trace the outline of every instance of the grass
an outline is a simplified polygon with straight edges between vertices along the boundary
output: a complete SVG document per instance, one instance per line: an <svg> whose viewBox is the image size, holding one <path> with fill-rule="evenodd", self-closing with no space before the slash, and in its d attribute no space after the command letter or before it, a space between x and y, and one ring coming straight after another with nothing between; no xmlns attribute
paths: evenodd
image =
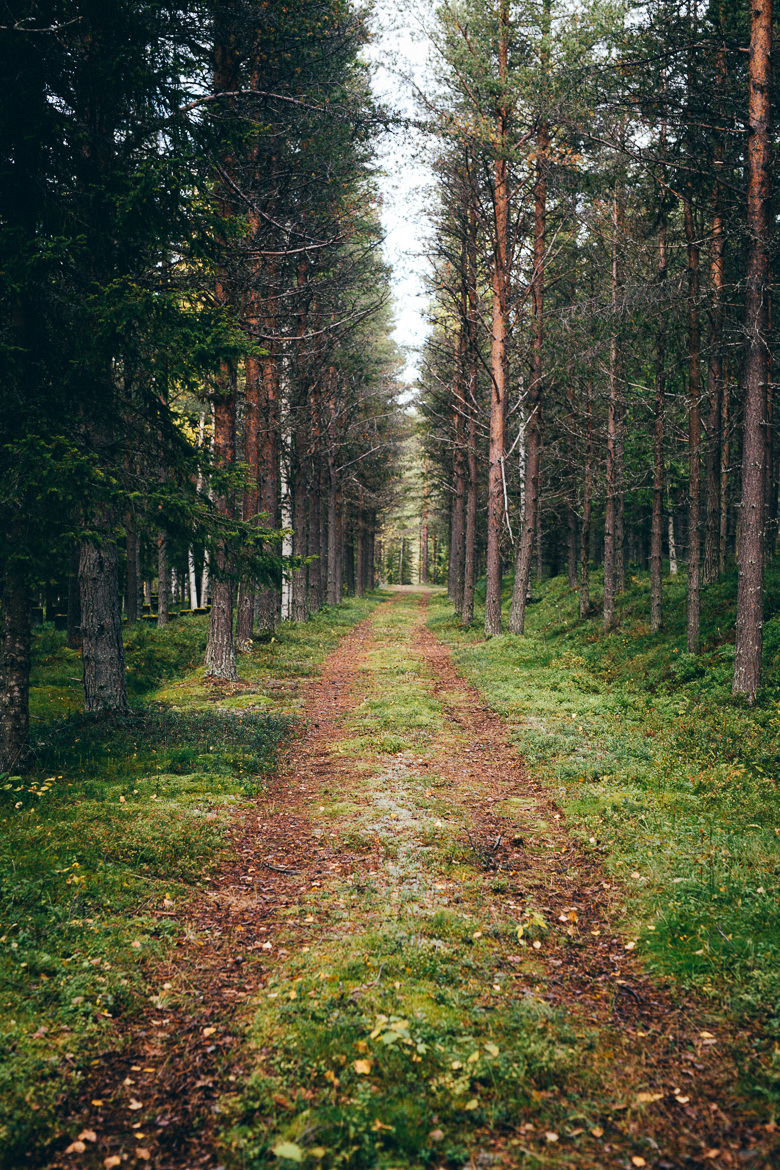
<svg viewBox="0 0 780 1170"><path fill-rule="evenodd" d="M571 830L602 849L607 869L624 879L629 893L625 914L647 966L708 1000L713 1011L750 1025L761 1037L742 1061L747 1090L780 1105L780 793L777 786L780 751L780 565L768 572L766 602L765 687L754 709L731 697L736 587L735 571L702 593L702 651L694 656L685 652L685 580L665 578L665 629L655 636L649 633L649 580L636 572L618 603L618 628L604 636L599 615L580 621L576 595L559 576L534 589L541 599L529 608L526 636L483 639L480 614L471 630L461 631L444 599L435 601L430 626L449 644L466 676L509 722L513 736L533 772L545 780L567 812ZM511 581L505 583L505 609L511 592Z"/></svg>
<svg viewBox="0 0 780 1170"><path fill-rule="evenodd" d="M300 701L286 682L311 676L344 632L371 612L377 597L326 610L308 623L284 628L274 642L260 645L239 660L246 686L216 690L203 684L202 658L208 619L184 618L162 631L142 622L125 636L129 689L135 705L131 716L121 721L77 715L81 658L51 626L35 631L31 701L34 766L25 777L0 777L0 1166L13 1167L55 1136L64 1097L76 1090L90 1062L104 1046L116 1043L112 1020L146 1010L154 965L175 946L183 926L153 912L183 903L217 869L229 851L227 831L235 805L258 792L275 766L278 750L297 717Z"/></svg>
<svg viewBox="0 0 780 1170"><path fill-rule="evenodd" d="M350 849L369 850L374 868L313 888L295 912L314 924L316 945L301 947L299 934L289 936L290 960L265 983L250 1031L250 1071L235 1094L219 1099L224 1119L220 1156L227 1165L256 1168L299 1164L358 1169L466 1164L478 1146L520 1146L525 1129L582 1135L584 1120L594 1126L602 1106L591 1072L593 1041L589 1031L532 993L516 995L506 954L545 936L550 928L538 908L525 907L523 943L513 911L490 896L507 891L506 878L484 874L461 839L470 808L436 771L437 758L457 753L463 731L443 717L441 701L434 697L432 672L413 645L413 624L421 615L415 598L400 597L372 617L377 642L366 653L362 670L367 696L343 721L351 736L329 744L333 763L360 755L360 775L318 788L320 824L350 813L339 840ZM544 970L533 949L524 951L523 979L533 985ZM458 908L440 908L443 896L454 899Z"/></svg>

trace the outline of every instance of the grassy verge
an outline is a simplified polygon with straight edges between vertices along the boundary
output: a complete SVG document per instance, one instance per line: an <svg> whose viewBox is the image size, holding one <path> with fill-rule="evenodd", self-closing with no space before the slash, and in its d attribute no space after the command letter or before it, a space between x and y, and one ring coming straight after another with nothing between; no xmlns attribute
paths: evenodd
<svg viewBox="0 0 780 1170"><path fill-rule="evenodd" d="M735 574L703 592L701 652L694 656L685 652L685 584L682 578L665 579L665 630L656 636L649 633L649 580L637 573L619 602L619 627L605 637L599 616L580 621L576 595L560 577L534 589L541 599L529 608L526 637L482 638L480 613L471 630L460 630L445 599L435 601L430 625L451 647L465 675L504 716L531 769L548 783L568 813L572 829L603 849L606 868L625 880L629 893L625 922L648 966L709 1000L713 1011L754 1025L743 1066L747 1090L780 1105L780 793L777 786L780 751L780 570L769 571L765 628L766 688L753 710L731 697L736 587Z"/></svg>
<svg viewBox="0 0 780 1170"><path fill-rule="evenodd" d="M241 685L219 689L203 685L202 661L207 618L183 618L164 631L140 625L127 636L128 681L136 706L126 721L98 720L75 714L81 664L77 652L66 649L63 635L46 626L36 633L32 696L34 768L25 778L0 777L0 1165L13 1166L56 1132L59 1106L103 1046L116 1043L114 1019L143 1010L150 991L146 976L178 940L182 926L154 912L180 903L219 866L227 851L226 830L236 803L256 793L274 767L277 751L303 700L293 683L311 675L342 634L368 614L379 599L371 598L326 610L305 625L285 627L274 642L259 646L240 660Z"/></svg>

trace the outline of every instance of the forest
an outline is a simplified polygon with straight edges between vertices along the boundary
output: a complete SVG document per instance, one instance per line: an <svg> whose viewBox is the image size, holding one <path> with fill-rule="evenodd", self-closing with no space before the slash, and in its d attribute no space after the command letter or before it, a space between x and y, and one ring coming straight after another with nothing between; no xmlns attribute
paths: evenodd
<svg viewBox="0 0 780 1170"><path fill-rule="evenodd" d="M395 6L344 0L6 0L0 18L0 371L0 1167L330 1168L773 1167L778 1157L780 971L778 771L780 752L780 402L773 379L776 125L771 1L409 0ZM397 153L422 167L426 324L416 352L398 334L398 278L386 223ZM423 49L425 68L404 65L403 43Z"/></svg>

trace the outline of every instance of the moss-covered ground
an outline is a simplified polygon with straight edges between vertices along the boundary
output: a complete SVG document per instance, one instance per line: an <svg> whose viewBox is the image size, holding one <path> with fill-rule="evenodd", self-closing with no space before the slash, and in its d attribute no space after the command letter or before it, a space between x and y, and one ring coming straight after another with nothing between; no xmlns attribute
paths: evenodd
<svg viewBox="0 0 780 1170"><path fill-rule="evenodd" d="M81 660L78 652L65 647L65 636L47 625L35 632L31 702L34 767L25 777L0 776L0 1166L27 1164L57 1134L65 1098L74 1093L101 1051L115 1043L115 1022L145 1011L153 967L170 953L183 928L179 921L155 912L166 903L179 906L224 863L230 851L226 831L237 808L260 791L275 767L279 747L294 725L300 705L299 683L314 674L342 636L378 604L376 597L325 610L309 623L284 627L273 643L260 644L238 660L242 683L219 689L204 682L202 660L207 630L206 617L181 618L163 631L141 623L126 635L129 690L135 707L128 720L97 720L79 715Z"/></svg>

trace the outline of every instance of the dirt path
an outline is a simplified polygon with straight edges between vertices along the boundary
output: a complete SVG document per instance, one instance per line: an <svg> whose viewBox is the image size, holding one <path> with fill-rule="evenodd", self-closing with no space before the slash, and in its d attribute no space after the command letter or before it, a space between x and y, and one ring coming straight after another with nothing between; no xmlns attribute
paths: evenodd
<svg viewBox="0 0 780 1170"><path fill-rule="evenodd" d="M739 1114L726 1038L693 1006L681 1004L643 975L628 938L615 928L623 892L601 872L597 850L569 836L563 815L525 772L500 721L456 673L446 648L424 628L428 596L401 593L343 640L308 693L305 727L270 790L235 822L233 837L239 861L195 903L158 911L187 921L175 962L158 971L149 1016L95 1063L93 1077L64 1129L62 1148L51 1167L142 1165L167 1168L306 1164L393 1167L425 1165L623 1167L772 1166L775 1133Z"/></svg>

